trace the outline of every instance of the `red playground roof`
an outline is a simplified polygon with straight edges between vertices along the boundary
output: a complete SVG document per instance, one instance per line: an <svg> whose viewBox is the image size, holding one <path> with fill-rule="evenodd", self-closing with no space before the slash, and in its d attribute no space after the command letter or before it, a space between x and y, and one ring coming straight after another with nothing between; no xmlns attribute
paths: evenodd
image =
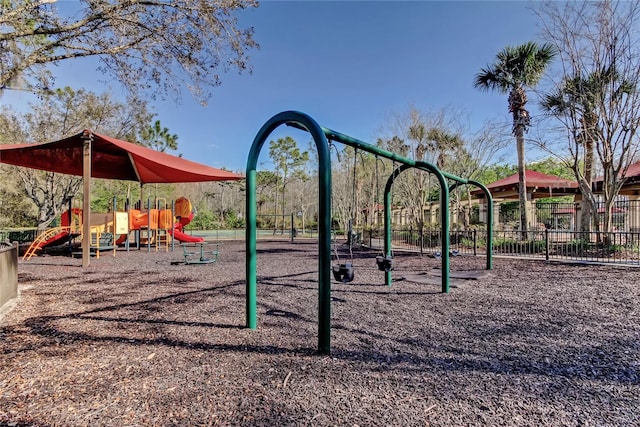
<svg viewBox="0 0 640 427"><path fill-rule="evenodd" d="M143 183L170 183L238 180L244 178L239 175L148 148L140 145L102 135L86 130L78 134L58 141L45 143L0 145L0 162L20 166L59 173L83 176L83 145L86 138L91 136L91 176L97 178L115 179L137 181Z"/></svg>

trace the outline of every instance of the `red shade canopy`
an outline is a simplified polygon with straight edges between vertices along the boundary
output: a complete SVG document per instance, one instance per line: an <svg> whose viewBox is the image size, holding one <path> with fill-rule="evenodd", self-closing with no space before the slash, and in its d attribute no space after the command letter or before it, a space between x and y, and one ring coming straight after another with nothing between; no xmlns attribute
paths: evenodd
<svg viewBox="0 0 640 427"><path fill-rule="evenodd" d="M527 191L532 193L532 197L549 197L553 195L578 194L578 182L556 176L550 175L535 171L527 170L525 172ZM494 197L499 198L517 198L518 194L519 178L517 173L510 176L496 181L486 186ZM484 193L480 190L474 190L470 193L479 197L484 197Z"/></svg>
<svg viewBox="0 0 640 427"><path fill-rule="evenodd" d="M578 184L574 181L556 176L549 175L539 172L530 170L526 170L525 173L527 187L541 187L554 189L571 188L577 188ZM519 178L517 173L508 177L499 180L487 185L486 187L491 190L504 188L519 185Z"/></svg>
<svg viewBox="0 0 640 427"><path fill-rule="evenodd" d="M244 178L239 175L157 151L135 144L84 130L82 133L57 141L45 143L29 144L0 145L0 162L14 165L60 173L83 176L83 143L86 138L91 137L92 141L91 146L91 177L136 181L143 183L172 183L238 180Z"/></svg>

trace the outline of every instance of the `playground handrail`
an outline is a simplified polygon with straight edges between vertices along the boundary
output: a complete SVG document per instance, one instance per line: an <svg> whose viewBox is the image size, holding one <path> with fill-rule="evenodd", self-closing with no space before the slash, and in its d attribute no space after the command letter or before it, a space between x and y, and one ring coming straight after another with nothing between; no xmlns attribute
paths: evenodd
<svg viewBox="0 0 640 427"><path fill-rule="evenodd" d="M72 228L69 226L60 226L58 227L50 228L46 230L39 234L29 247L23 256L23 260L28 260L34 255L37 250L41 249L40 244L44 242L52 237L65 231L70 232Z"/></svg>

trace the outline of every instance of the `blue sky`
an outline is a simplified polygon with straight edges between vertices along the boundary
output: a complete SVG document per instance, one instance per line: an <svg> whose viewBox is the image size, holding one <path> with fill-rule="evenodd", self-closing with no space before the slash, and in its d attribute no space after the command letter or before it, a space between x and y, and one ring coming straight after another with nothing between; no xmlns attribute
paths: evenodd
<svg viewBox="0 0 640 427"><path fill-rule="evenodd" d="M392 114L406 112L411 105L425 112L451 107L464 109L468 116L464 118L472 132L478 130L487 118L509 120L506 95L478 91L472 84L475 74L494 59L497 52L506 46L538 39L537 18L526 1L412 1L408 2L372 1L263 1L259 8L243 11L239 16L241 24L253 26L260 49L250 53L253 74L231 72L222 76L222 86L217 89L206 107L201 106L185 89L179 105L172 101L156 102L151 105L162 124L179 136L179 151L186 158L214 166L244 172L250 146L258 130L270 117L284 110L297 110L307 113L322 125L372 144ZM70 62L55 68L58 84L102 92L106 87L96 82L102 76L91 67ZM288 128L279 128L270 139L291 134L304 149L309 137ZM18 108L29 98L25 93L6 93L0 101L12 103ZM268 161L268 150L262 149L261 160Z"/></svg>

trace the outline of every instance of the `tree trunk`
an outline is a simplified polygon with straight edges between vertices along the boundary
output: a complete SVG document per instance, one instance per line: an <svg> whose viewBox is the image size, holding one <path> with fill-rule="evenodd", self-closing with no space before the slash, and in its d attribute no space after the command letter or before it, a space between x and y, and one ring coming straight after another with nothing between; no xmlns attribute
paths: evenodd
<svg viewBox="0 0 640 427"><path fill-rule="evenodd" d="M525 143L523 125L517 125L515 130L516 136L518 163L518 172L519 182L518 189L519 195L520 229L522 239L527 239L528 217L527 219L526 199L527 189L526 185L525 164Z"/></svg>
<svg viewBox="0 0 640 427"><path fill-rule="evenodd" d="M592 215L591 203L587 200L586 201L585 197L583 193L583 199L581 203L581 221L579 226L579 230L581 234L583 240L587 240L590 232L591 219Z"/></svg>
<svg viewBox="0 0 640 427"><path fill-rule="evenodd" d="M278 226L278 219L277 215L278 211L278 199L279 195L278 188L278 182L279 178L277 175L276 179L276 183L274 193L274 226L273 235L275 236Z"/></svg>
<svg viewBox="0 0 640 427"><path fill-rule="evenodd" d="M51 207L47 208L49 209L44 210L40 210L38 222L37 227L37 234L44 232L55 219L56 217L56 211Z"/></svg>
<svg viewBox="0 0 640 427"><path fill-rule="evenodd" d="M282 193L282 227L281 234L284 235L285 229L285 212L286 202L285 198L286 192L285 194L286 184L286 178L283 178Z"/></svg>
<svg viewBox="0 0 640 427"><path fill-rule="evenodd" d="M585 132L586 137L584 141L584 182L580 186L581 192L583 196L582 209L582 215L581 219L580 230L583 236L587 236L590 231L590 225L593 209L596 209L596 215L597 213L597 207L594 207L594 200L588 200L586 194L587 192L592 193L593 170L594 156L594 142L588 133Z"/></svg>
<svg viewBox="0 0 640 427"><path fill-rule="evenodd" d="M611 236L612 238L613 226L613 220L612 216L614 201L614 199L605 200L604 216L603 221L603 243L606 245L610 245L612 241Z"/></svg>

